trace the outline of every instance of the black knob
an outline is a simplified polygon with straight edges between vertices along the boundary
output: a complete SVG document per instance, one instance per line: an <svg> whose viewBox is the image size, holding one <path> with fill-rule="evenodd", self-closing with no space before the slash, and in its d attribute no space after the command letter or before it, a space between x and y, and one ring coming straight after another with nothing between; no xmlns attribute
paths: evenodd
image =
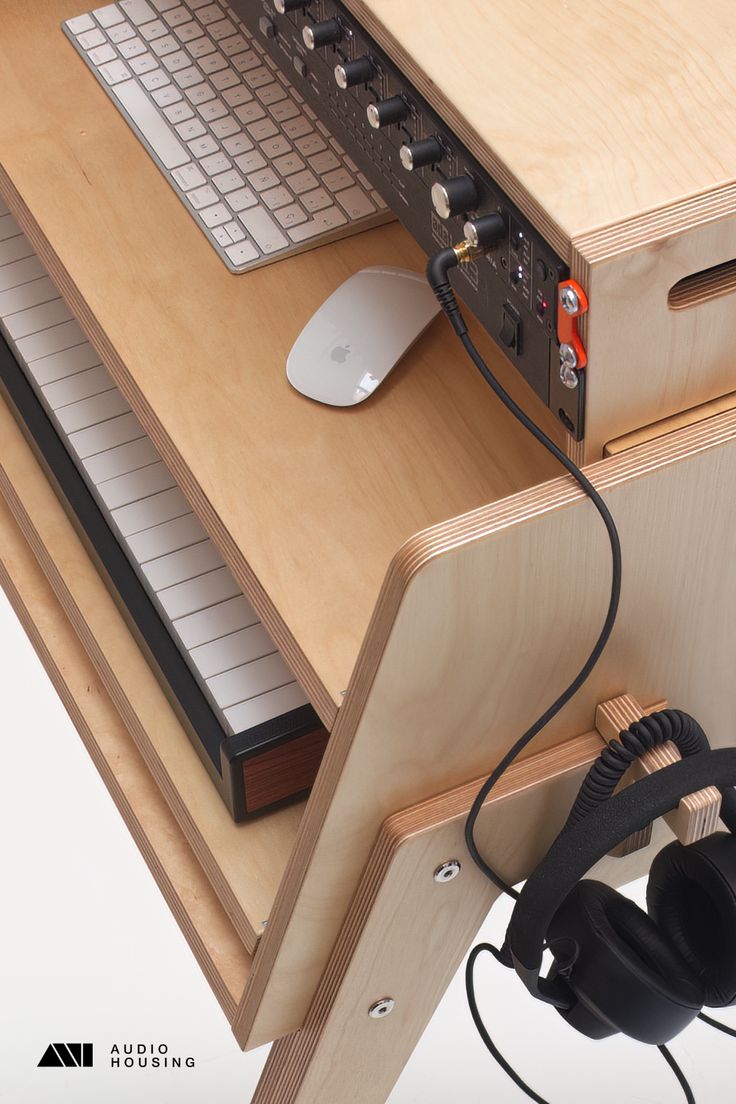
<svg viewBox="0 0 736 1104"><path fill-rule="evenodd" d="M441 218L446 219L452 216L476 209L478 202L478 195L475 183L469 175L463 175L458 177L448 178L434 183L431 190L431 198L436 212Z"/></svg>
<svg viewBox="0 0 736 1104"><path fill-rule="evenodd" d="M367 84L373 77L376 71L370 57L364 56L353 60L347 60L336 65L334 72L335 80L339 87L344 89L361 84Z"/></svg>
<svg viewBox="0 0 736 1104"><path fill-rule="evenodd" d="M506 234L506 225L502 216L498 212L467 221L464 226L463 231L465 239L474 247L487 250L505 240Z"/></svg>
<svg viewBox="0 0 736 1104"><path fill-rule="evenodd" d="M339 22L334 18L308 25L303 28L302 35L305 46L311 50L322 48L339 42L342 37L342 29Z"/></svg>
<svg viewBox="0 0 736 1104"><path fill-rule="evenodd" d="M403 167L408 171L412 171L417 168L439 163L444 155L444 151L439 141L434 136L405 144L401 147L399 155Z"/></svg>
<svg viewBox="0 0 736 1104"><path fill-rule="evenodd" d="M306 8L312 0L273 0L273 5L276 11L280 14L287 14L291 12Z"/></svg>
<svg viewBox="0 0 736 1104"><path fill-rule="evenodd" d="M375 130L386 126L399 123L406 119L408 112L408 105L402 96L398 95L369 104L366 112L369 123Z"/></svg>

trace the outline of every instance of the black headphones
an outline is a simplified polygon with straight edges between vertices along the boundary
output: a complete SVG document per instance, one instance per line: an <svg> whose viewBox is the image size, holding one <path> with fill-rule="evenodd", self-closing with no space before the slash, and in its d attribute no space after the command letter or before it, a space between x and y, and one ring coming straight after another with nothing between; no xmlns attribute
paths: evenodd
<svg viewBox="0 0 736 1104"><path fill-rule="evenodd" d="M590 780L600 776L600 761L591 769L566 825L519 895L499 958L514 967L534 997L554 1005L572 1027L597 1040L619 1032L646 1043L662 1045L689 1024L705 1006L723 1007L736 1003L736 775L736 748L710 751L703 732L688 715L670 711L653 715L632 730L652 731L661 720L687 723L698 739L684 741L687 757L610 796L622 771L609 769L607 782L592 801ZM714 784L722 793L721 816L729 831L717 833L687 847L675 841L659 852L651 866L647 891L647 912L608 886L595 880L580 880L588 869L625 838L676 807L682 797ZM547 977L540 976L544 946L552 952L553 964Z"/></svg>

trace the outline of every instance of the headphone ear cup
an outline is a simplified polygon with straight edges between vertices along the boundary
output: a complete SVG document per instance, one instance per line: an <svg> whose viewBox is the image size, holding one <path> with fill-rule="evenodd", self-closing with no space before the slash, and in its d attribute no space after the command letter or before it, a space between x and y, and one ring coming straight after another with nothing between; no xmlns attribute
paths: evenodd
<svg viewBox="0 0 736 1104"><path fill-rule="evenodd" d="M647 891L647 906L650 915L668 941L698 977L704 991L704 1003L710 1007L722 1007L736 1003L736 840L730 833L720 832L686 846L676 841L668 845L656 856L650 872Z"/></svg>
<svg viewBox="0 0 736 1104"><path fill-rule="evenodd" d="M651 918L632 902L604 884L593 880L583 880L574 888L556 914L548 932L547 939L554 955L556 942L567 951L572 940L578 951L567 964L560 963L560 971L577 1001L573 1008L561 1012L571 1025L590 1037L599 1038L620 1032L646 1043L659 1044L669 1040L691 1022L702 1008L704 993L698 978L662 935Z"/></svg>

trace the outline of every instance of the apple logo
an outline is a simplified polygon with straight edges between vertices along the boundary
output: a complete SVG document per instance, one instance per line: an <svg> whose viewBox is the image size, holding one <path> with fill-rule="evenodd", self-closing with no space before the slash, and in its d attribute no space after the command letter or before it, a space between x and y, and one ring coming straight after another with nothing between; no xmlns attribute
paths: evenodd
<svg viewBox="0 0 736 1104"><path fill-rule="evenodd" d="M350 354L351 348L350 344L343 346L335 346L331 352L331 360L339 364L344 364Z"/></svg>

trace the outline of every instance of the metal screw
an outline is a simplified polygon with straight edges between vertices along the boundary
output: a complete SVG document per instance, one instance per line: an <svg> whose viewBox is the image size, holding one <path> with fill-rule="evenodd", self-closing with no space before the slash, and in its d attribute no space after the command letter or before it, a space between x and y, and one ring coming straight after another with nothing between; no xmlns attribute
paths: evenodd
<svg viewBox="0 0 736 1104"><path fill-rule="evenodd" d="M571 389L575 389L578 385L578 378L575 370L578 363L578 358L574 347L568 343L562 343L560 346L560 378L565 387Z"/></svg>
<svg viewBox="0 0 736 1104"><path fill-rule="evenodd" d="M441 884L451 881L461 872L461 865L460 861L456 859L444 861L435 871L434 876L434 882Z"/></svg>
<svg viewBox="0 0 736 1104"><path fill-rule="evenodd" d="M570 286L566 286L561 291L560 296L561 304L565 312L571 315L575 315L580 310L580 300L578 295L574 288Z"/></svg>
<svg viewBox="0 0 736 1104"><path fill-rule="evenodd" d="M388 997L384 997L372 1005L368 1010L368 1014L371 1018L378 1019L383 1018L391 1013L395 1006L395 1002L393 998Z"/></svg>

